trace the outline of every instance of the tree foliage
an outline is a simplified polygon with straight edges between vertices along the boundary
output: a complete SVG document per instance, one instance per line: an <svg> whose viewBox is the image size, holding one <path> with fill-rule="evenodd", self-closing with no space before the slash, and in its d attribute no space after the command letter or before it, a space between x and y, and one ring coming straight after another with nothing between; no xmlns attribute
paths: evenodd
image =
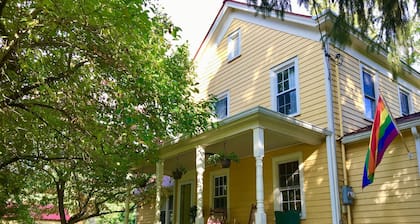
<svg viewBox="0 0 420 224"><path fill-rule="evenodd" d="M72 223L92 217L113 212L106 204L116 202L124 202L134 188L147 185L150 177L134 167L155 161L158 147L164 141L182 135L191 135L201 132L209 126L210 102L194 102L191 96L196 91L192 64L188 57L187 46L171 46L170 38L177 39L179 30L159 10L152 1L144 0L1 0L0 5L0 157L0 218L27 218L37 212L39 206L53 204L56 212L60 213L62 223ZM71 215L70 219L64 220L66 210ZM131 197L140 200L143 196Z"/></svg>
<svg viewBox="0 0 420 224"><path fill-rule="evenodd" d="M420 46L419 42L420 36L419 26L420 0L414 0L410 1L402 0L297 0L298 5L303 5L310 10L312 15L319 16L327 9L336 14L333 17L334 24L332 29L328 32L326 38L341 46L351 43L349 32L371 41L369 48L373 50L379 50L388 52L388 57L396 72L401 60L408 64L412 64L419 61L420 53ZM283 17L285 11L291 11L291 0L247 0L248 4L252 5L261 13L265 16L270 15L271 12L276 12L278 16Z"/></svg>

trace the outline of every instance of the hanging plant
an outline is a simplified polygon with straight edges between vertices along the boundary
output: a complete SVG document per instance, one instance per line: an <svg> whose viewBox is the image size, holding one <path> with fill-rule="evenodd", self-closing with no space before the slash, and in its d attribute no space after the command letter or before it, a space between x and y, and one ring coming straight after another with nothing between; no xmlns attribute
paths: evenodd
<svg viewBox="0 0 420 224"><path fill-rule="evenodd" d="M181 179L182 175L186 173L188 171L183 167L179 167L175 169L172 173L172 177L176 180Z"/></svg>
<svg viewBox="0 0 420 224"><path fill-rule="evenodd" d="M234 152L226 153L223 152L219 153L211 154L206 161L210 164L214 165L218 163L222 164L222 168L226 168L230 167L231 161L238 162L239 162L239 157Z"/></svg>

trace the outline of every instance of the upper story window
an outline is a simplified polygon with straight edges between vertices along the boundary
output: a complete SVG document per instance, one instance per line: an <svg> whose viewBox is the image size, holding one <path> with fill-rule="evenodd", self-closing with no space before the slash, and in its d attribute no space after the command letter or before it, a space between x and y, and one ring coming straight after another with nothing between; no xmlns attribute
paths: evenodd
<svg viewBox="0 0 420 224"><path fill-rule="evenodd" d="M271 81L272 101L273 109L281 113L288 115L295 115L299 113L299 104L298 100L299 96L298 91L298 62L296 58L283 63L276 67L271 70Z"/></svg>
<svg viewBox="0 0 420 224"><path fill-rule="evenodd" d="M216 98L218 99L217 100L215 104L215 112L216 118L220 120L225 118L228 116L229 112L229 94L227 93L225 93Z"/></svg>
<svg viewBox="0 0 420 224"><path fill-rule="evenodd" d="M275 190L274 209L276 211L291 211L289 210L299 211L301 218L305 218L305 204L303 188L303 169L301 165L302 163L302 157L301 153L295 153L287 155L273 158L273 178Z"/></svg>
<svg viewBox="0 0 420 224"><path fill-rule="evenodd" d="M402 116L406 116L410 114L410 96L408 92L404 90L400 89L399 91L400 107L401 112Z"/></svg>
<svg viewBox="0 0 420 224"><path fill-rule="evenodd" d="M363 89L365 112L365 117L368 119L373 120L374 118L375 111L376 105L376 97L375 88L374 77L372 74L365 70L363 70L362 73Z"/></svg>
<svg viewBox="0 0 420 224"><path fill-rule="evenodd" d="M240 56L241 50L241 34L239 29L236 31L235 31L228 36L228 61L230 61Z"/></svg>

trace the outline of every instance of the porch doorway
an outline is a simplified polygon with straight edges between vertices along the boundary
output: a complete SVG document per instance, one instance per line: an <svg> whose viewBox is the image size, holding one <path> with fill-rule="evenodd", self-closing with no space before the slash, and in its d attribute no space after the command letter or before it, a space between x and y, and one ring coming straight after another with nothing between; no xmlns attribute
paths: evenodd
<svg viewBox="0 0 420 224"><path fill-rule="evenodd" d="M187 183L185 184L181 184L180 189L180 217L179 215L180 224L187 224L191 223L190 216L190 209L192 205L192 185L191 183Z"/></svg>

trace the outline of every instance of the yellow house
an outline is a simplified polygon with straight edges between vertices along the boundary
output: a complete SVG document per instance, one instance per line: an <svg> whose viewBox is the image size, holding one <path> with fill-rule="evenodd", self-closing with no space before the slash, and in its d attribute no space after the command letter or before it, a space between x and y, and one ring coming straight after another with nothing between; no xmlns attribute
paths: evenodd
<svg viewBox="0 0 420 224"><path fill-rule="evenodd" d="M220 126L194 137L178 140L164 146L160 155L161 161L156 165L157 187L156 202L152 205L143 205L139 210L138 223L207 223L213 209L221 210L227 223L276 223L276 215L288 215L303 224L380 223L420 223L420 197L419 160L417 156L420 149L420 73L403 64L403 74L394 80L385 54L368 52L366 43L352 35L352 45L337 49L333 44L320 42L322 34L331 27L331 20L325 15L318 18L288 13L283 18L256 16L254 9L243 3L228 0L224 2L200 48L195 57L200 93L198 99L213 95L217 97L216 112ZM375 182L362 191L361 184L365 156L368 148L370 129L379 93L385 99L403 137L393 140L375 174ZM173 171L181 167L186 168L187 172L175 181L171 194L161 195L161 181L163 174L171 176ZM239 162L233 162L229 168L207 163L208 158L214 154L234 152L239 158Z"/></svg>

